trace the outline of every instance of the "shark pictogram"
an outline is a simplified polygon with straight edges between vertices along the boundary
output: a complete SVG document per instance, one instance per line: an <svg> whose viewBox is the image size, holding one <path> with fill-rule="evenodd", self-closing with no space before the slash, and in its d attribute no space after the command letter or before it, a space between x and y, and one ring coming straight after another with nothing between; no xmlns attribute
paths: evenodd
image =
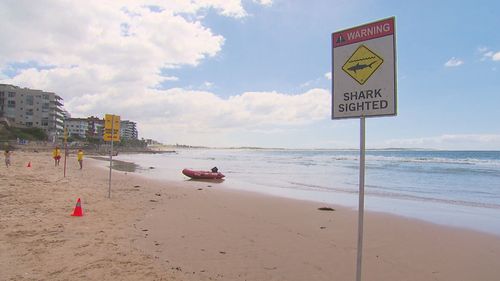
<svg viewBox="0 0 500 281"><path fill-rule="evenodd" d="M343 66L342 70L360 84L363 85L377 70L383 63L384 60L381 57L364 45L362 44L357 48L347 60Z"/></svg>
<svg viewBox="0 0 500 281"><path fill-rule="evenodd" d="M356 73L356 71L361 70L362 70L368 67L371 68L372 68L372 65L378 61L375 61L369 64L360 64L359 62L355 65L351 67L350 67L347 69Z"/></svg>

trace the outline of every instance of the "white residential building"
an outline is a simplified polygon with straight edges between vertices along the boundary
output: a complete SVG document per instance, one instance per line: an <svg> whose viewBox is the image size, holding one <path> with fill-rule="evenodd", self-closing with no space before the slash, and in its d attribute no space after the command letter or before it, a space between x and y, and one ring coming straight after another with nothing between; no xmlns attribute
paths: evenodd
<svg viewBox="0 0 500 281"><path fill-rule="evenodd" d="M64 118L62 98L55 93L18 87L13 85L5 84L0 84L0 118L4 118L8 120L11 126L15 127L28 128L33 127L43 129L48 135L50 140L54 141L63 134L63 124Z"/></svg>
<svg viewBox="0 0 500 281"><path fill-rule="evenodd" d="M130 139L130 140L134 139L138 139L138 132L136 127L136 123L128 120L124 120L120 122L120 134L121 138L126 139Z"/></svg>

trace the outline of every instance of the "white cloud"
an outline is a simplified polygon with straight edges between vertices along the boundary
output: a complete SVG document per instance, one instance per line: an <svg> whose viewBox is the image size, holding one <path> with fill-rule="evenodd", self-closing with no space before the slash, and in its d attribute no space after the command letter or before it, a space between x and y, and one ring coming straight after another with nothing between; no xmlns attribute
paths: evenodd
<svg viewBox="0 0 500 281"><path fill-rule="evenodd" d="M495 52L486 47L479 47L478 50L479 53L482 54L482 61L492 59L490 60L496 61L500 61L500 51Z"/></svg>
<svg viewBox="0 0 500 281"><path fill-rule="evenodd" d="M483 61L489 59L491 59L492 58L494 53L492 51L488 51L484 53L483 52L483 57L482 59Z"/></svg>
<svg viewBox="0 0 500 281"><path fill-rule="evenodd" d="M314 83L314 80L309 80L311 81L307 81L299 85L300 88L306 88L310 86Z"/></svg>
<svg viewBox="0 0 500 281"><path fill-rule="evenodd" d="M203 83L204 86L208 88L210 88L214 85L212 84L214 83L210 82L207 81Z"/></svg>
<svg viewBox="0 0 500 281"><path fill-rule="evenodd" d="M278 125L290 126L304 124L327 118L329 113L329 93L323 89L313 89L299 95L290 95L274 92L248 92L223 99L211 92L190 90L176 88L163 91L159 90L151 90L143 94L135 101L128 104L121 103L121 110L139 120L154 120L158 122L163 122L165 126L196 131L237 129L258 130Z"/></svg>
<svg viewBox="0 0 500 281"><path fill-rule="evenodd" d="M220 51L224 42L224 37L215 34L197 20L191 21L177 13L196 13L199 9L211 6L221 10L225 15L239 14L240 1L167 1L161 9L152 9L143 5L147 3L162 5L163 1L130 1L112 2L90 1L73 5L65 1L40 2L22 1L0 3L0 14L8 21L0 26L0 33L9 38L4 44L0 44L0 69L7 69L14 63L34 62L39 66L51 65L50 68L37 68L19 69L17 74L11 79L3 79L3 83L12 83L17 85L57 92L70 103L73 98L91 94L105 95L115 90L119 92L141 91L164 81L176 81L178 77L163 75L161 70L184 65L196 65L203 59L217 55Z"/></svg>
<svg viewBox="0 0 500 281"><path fill-rule="evenodd" d="M480 53L484 53L488 51L488 47L482 46L481 46L477 48L477 51Z"/></svg>
<svg viewBox="0 0 500 281"><path fill-rule="evenodd" d="M220 12L222 15L231 17L240 18L247 16L247 14L242 5L241 0L196 0L192 1L176 1L179 2L191 2L191 4L195 10L202 8L213 8ZM158 2L162 3L165 1L160 1Z"/></svg>
<svg viewBox="0 0 500 281"><path fill-rule="evenodd" d="M179 78L174 76L163 76L162 79L164 81L179 81Z"/></svg>
<svg viewBox="0 0 500 281"><path fill-rule="evenodd" d="M302 88L316 88L323 84L324 86L324 81L323 79L331 80L331 72L327 72L329 73L326 73L322 76L320 76L314 79L309 80L300 84L299 87Z"/></svg>
<svg viewBox="0 0 500 281"><path fill-rule="evenodd" d="M0 14L4 20L0 28L2 35L9 38L0 47L0 64L22 61L36 61L41 64L71 65L91 61L95 63L115 63L122 62L127 65L132 62L139 63L158 61L164 66L171 66L181 64L197 64L200 59L218 54L224 41L222 36L214 34L199 21L190 19L186 14L196 14L208 8L213 8L221 14L234 17L244 17L246 13L239 0L205 0L147 1L143 0L131 1L106 1L90 0L78 4L66 1L21 1L1 1L0 6ZM151 9L148 5L157 5L158 9Z"/></svg>
<svg viewBox="0 0 500 281"><path fill-rule="evenodd" d="M455 58L456 57L452 57L451 59L447 61L444 65L446 67L457 67L463 64L464 62L463 60Z"/></svg>
<svg viewBox="0 0 500 281"><path fill-rule="evenodd" d="M241 132L250 133L265 133L274 132L287 128L302 126L327 119L330 113L330 96L328 91L323 89L313 89L298 95L291 95L275 92L247 92L224 99L209 91L189 90L178 88L159 90L152 89L134 94L134 98L122 100L123 94L115 92L106 92L106 95L98 94L90 94L75 98L67 105L75 111L84 112L92 110L117 114L123 118L137 121L140 125L140 135L171 143L174 138L177 142L194 144L215 145L220 145L224 135L236 135ZM209 143L208 139L214 140Z"/></svg>
<svg viewBox="0 0 500 281"><path fill-rule="evenodd" d="M138 122L140 136L149 137L170 141L174 135L198 138L217 132L224 133L244 130L250 132L268 132L279 127L300 126L328 118L330 113L330 93L323 89L312 89L296 95L274 92L246 92L223 99L213 91L214 84L207 80L196 90L176 88L161 90L156 87L163 82L176 81L183 78L168 75L169 70L187 65L196 66L205 59L216 56L221 52L225 38L216 34L196 18L208 9L213 9L221 15L239 18L246 15L240 1L212 0L142 1L104 1L90 0L76 4L66 1L11 1L0 1L0 15L4 20L4 24L0 25L0 33L10 39L0 45L0 69L9 69L14 65L22 63L27 66L16 69L14 76L8 78L4 76L0 82L55 92L64 98L65 107L75 117L102 116L106 113L119 114L122 118Z"/></svg>
<svg viewBox="0 0 500 281"><path fill-rule="evenodd" d="M273 0L253 0L253 2L264 6L271 6L273 4Z"/></svg>
<svg viewBox="0 0 500 281"><path fill-rule="evenodd" d="M500 51L495 53L492 55L492 60L495 61L500 61Z"/></svg>
<svg viewBox="0 0 500 281"><path fill-rule="evenodd" d="M205 27L199 21L190 21L171 10L156 12L140 5L140 1L127 1L134 4L126 8L120 3L111 2L103 5L100 1L86 1L86 4L71 5L67 2L48 2L50 3L16 1L15 4L8 5L4 2L0 7L8 16L8 23L0 25L0 32L9 38L8 42L0 45L0 65L4 66L10 63L35 61L40 65L53 65L51 71L39 71L38 75L50 80L46 84L58 83L50 76L55 73L66 72L70 69L87 76L96 69L106 70L103 77L97 76L94 83L99 85L123 79L147 82L142 86L155 86L150 83L170 78L160 76L160 69L185 65L196 65L205 58L215 56L221 49L225 39L221 36L213 34L211 30ZM33 76L37 75L33 70L25 72L16 77L18 82L28 75ZM126 35L122 34L124 25L127 30ZM51 90L61 90L57 85ZM68 93L72 96L79 93ZM26 86L39 86L29 84Z"/></svg>

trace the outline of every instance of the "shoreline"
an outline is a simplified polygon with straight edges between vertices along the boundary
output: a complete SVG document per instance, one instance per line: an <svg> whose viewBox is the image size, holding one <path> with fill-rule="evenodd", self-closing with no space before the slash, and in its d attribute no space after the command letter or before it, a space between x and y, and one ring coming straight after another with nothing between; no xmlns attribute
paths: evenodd
<svg viewBox="0 0 500 281"><path fill-rule="evenodd" d="M347 208L319 203L280 198L225 188L219 189L215 183L185 181L181 182L152 180L131 173L114 171L111 199L107 198L107 171L100 166L98 160L85 159L83 171L78 170L75 156L69 157L67 178L62 177L62 167L55 167L48 153L20 153L13 154L13 167L0 169L0 193L2 217L0 221L0 272L5 272L7 280L62 280L78 277L85 277L90 280L214 280L354 280L355 266L357 212ZM447 227L375 212L366 212L365 217L365 239L363 275L372 280L496 280L500 274L496 264L500 256L500 237L472 231ZM76 199L81 197L84 216L80 218L68 216L75 206ZM320 211L320 207L332 207L336 211ZM25 166L29 160L32 164L31 169Z"/></svg>
<svg viewBox="0 0 500 281"><path fill-rule="evenodd" d="M368 189L365 193L365 210L371 212L377 212L404 218L408 218L444 226L475 231L500 236L500 219L494 219L491 214L500 210L498 205L492 204L477 204L465 202L410 196L386 196L372 192ZM303 201L308 201L323 204L333 204L354 210L358 208L357 190L332 189L331 191L320 191L296 189L286 189L236 180L229 177L219 186L226 189L262 194L268 196ZM154 175L156 167L141 166L128 157L126 161L112 159L117 170L131 172L137 172L137 175L149 179L181 182L185 177L180 175L176 177L170 174ZM457 217L455 212L460 212L461 216ZM104 160L109 162L109 158L101 158Z"/></svg>

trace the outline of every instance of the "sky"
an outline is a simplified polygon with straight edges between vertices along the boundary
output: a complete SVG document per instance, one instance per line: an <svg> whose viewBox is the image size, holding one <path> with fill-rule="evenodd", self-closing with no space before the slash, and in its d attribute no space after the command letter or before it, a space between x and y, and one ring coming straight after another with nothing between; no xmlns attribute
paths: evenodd
<svg viewBox="0 0 500 281"><path fill-rule="evenodd" d="M154 139L163 143L221 147L318 148L342 149L360 147L359 119L331 120L332 32L394 16L396 20L397 86L397 116L367 118L366 123L366 148L411 148L465 150L500 150L500 16L500 1L492 0L437 1L327 0L126 0L120 1L98 0L75 1L61 0L1 0L0 7L2 43L0 47L0 82L58 93L64 100L64 107L74 117L103 116L107 113L120 115L121 119L137 122L139 138Z"/></svg>

